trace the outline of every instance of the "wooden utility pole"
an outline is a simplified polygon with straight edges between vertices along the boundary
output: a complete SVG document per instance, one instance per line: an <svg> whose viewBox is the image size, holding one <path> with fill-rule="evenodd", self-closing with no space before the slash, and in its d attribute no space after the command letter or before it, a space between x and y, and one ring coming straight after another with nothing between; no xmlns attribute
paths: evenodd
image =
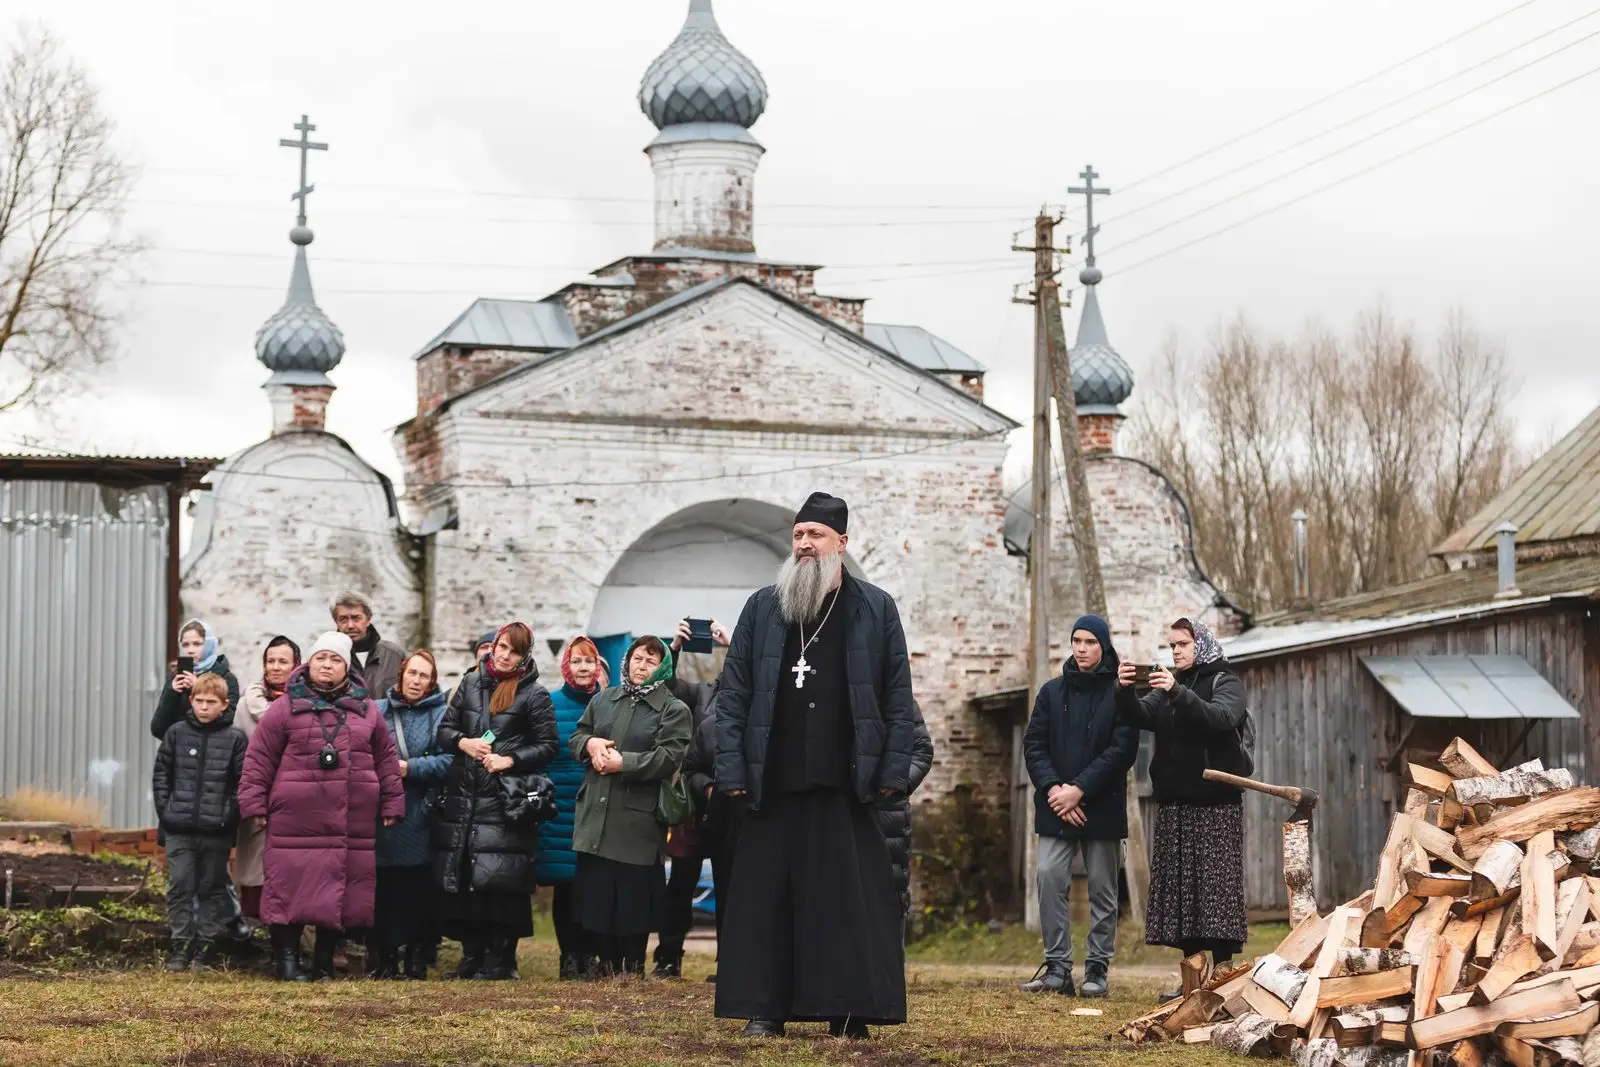
<svg viewBox="0 0 1600 1067"><path fill-rule="evenodd" d="M1053 674L1049 652L1050 554L1052 534L1051 488L1051 457L1052 339L1045 310L1056 305L1043 299L1044 292L1056 292L1054 231L1059 219L1042 211L1036 218L1034 246L1013 246L1016 251L1032 251L1035 257L1034 285L1031 297L1018 301L1034 305L1035 313L1031 527L1028 550L1030 599L1029 628L1029 661L1030 697L1024 708L1031 709L1031 695L1037 693ZM1024 891L1026 927L1031 930L1039 929L1039 904L1034 874L1036 849L1029 806L1015 817L1021 826L1020 877ZM1022 755L1022 724L1014 726L1015 773L1019 782L1027 782L1027 770ZM1025 803L1031 791L1018 790L1014 803Z"/></svg>

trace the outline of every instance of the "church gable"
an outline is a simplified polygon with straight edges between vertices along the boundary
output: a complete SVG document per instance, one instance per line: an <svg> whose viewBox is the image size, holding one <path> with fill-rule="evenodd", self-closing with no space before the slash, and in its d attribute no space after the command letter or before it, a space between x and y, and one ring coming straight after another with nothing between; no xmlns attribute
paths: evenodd
<svg viewBox="0 0 1600 1067"><path fill-rule="evenodd" d="M943 434L1001 433L1015 425L1006 417L850 332L750 282L727 278L700 286L592 337L570 350L525 368L458 399L451 407L457 412L491 417L673 423L713 428L804 430L811 429Z"/></svg>

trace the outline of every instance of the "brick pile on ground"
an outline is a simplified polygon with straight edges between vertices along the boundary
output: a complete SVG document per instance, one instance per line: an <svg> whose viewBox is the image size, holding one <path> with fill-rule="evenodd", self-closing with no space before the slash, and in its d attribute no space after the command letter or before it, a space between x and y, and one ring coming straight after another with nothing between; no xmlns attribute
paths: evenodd
<svg viewBox="0 0 1600 1067"><path fill-rule="evenodd" d="M1301 921L1271 955L1211 974L1202 955L1182 963L1184 996L1127 1024L1120 1033L1137 1043L1167 1040L1206 1044L1249 1057L1290 1056L1299 1067L1463 1067L1558 1067L1562 1064L1600 1065L1600 878L1592 875L1600 842L1600 788L1577 787L1566 769L1547 770L1536 760L1501 772L1459 738L1442 753L1437 768L1412 765L1406 808L1394 816L1372 890L1325 915L1313 914Z"/></svg>

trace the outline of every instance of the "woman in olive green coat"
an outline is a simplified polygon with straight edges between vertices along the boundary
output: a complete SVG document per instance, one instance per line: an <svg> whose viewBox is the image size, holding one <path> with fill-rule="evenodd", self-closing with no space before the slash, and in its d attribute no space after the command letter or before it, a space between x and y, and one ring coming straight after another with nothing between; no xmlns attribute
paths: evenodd
<svg viewBox="0 0 1600 1067"><path fill-rule="evenodd" d="M678 773L691 737L691 714L687 706L673 696L665 683L673 674L670 654L659 639L647 635L634 641L623 660L623 684L606 689L591 699L569 742L574 757L585 770L585 780L578 793L572 845L577 856L574 895L575 919L596 938L603 974L642 974L649 932L657 930L666 899L662 862L667 832L655 816L661 785Z"/></svg>

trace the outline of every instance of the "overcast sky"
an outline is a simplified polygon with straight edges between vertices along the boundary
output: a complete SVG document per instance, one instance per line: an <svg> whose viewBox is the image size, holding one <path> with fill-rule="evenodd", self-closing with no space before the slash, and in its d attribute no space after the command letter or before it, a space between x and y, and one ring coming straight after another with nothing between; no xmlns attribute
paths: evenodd
<svg viewBox="0 0 1600 1067"><path fill-rule="evenodd" d="M765 73L771 102L753 131L768 149L757 180L757 248L766 255L834 265L818 279L824 291L870 297L868 320L923 324L990 366L989 401L1017 418L1029 410L1030 311L1009 301L1030 263L1007 249L1042 201L1060 201L1087 161L1116 192L1103 206L1102 299L1113 343L1140 372L1171 330L1194 340L1239 310L1265 327L1293 332L1310 316L1341 324L1377 299L1427 331L1457 302L1512 351L1525 382L1515 413L1526 441L1566 430L1600 400L1600 332L1593 245L1600 228L1599 75L1585 78L1431 146L1441 136L1600 66L1600 12L1583 0L1211 0L990 0L982 4L949 0L717 0L722 29ZM141 176L131 217L152 248L140 264L121 359L57 420L47 442L84 451L224 455L266 435L270 421L252 336L281 302L289 271L296 154L276 144L307 111L332 150L312 157L313 274L320 302L348 339L329 422L376 466L398 474L389 429L415 411L413 353L477 296L540 297L619 256L650 249L652 177L642 150L655 133L635 102L639 75L682 25L687 0L462 0L428 3L10 0L3 8L43 22L93 75ZM1358 81L1360 87L1171 172L1140 180ZM1492 24L1376 79L1370 76L1506 11ZM1311 192L1303 201L1205 240L1207 235ZM0 421L0 450L26 428ZM1386 133L1384 129L1459 95L1459 99Z"/></svg>

